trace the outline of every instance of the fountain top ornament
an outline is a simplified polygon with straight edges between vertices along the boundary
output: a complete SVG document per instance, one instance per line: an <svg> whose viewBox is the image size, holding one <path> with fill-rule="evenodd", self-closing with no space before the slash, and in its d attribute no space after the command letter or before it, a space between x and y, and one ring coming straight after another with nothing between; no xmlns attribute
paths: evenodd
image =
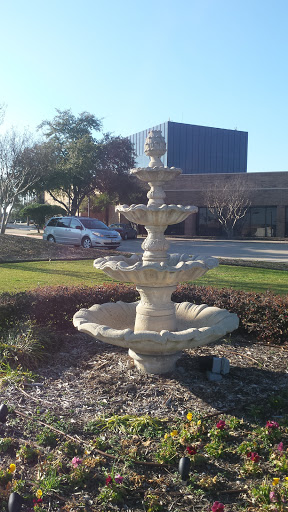
<svg viewBox="0 0 288 512"><path fill-rule="evenodd" d="M133 282L140 295L140 301L130 304L120 302L95 305L88 309L82 309L74 315L74 324L79 330L107 343L129 348L129 354L133 359L136 367L147 373L164 373L173 370L177 360L181 355L181 350L194 348L215 341L238 327L238 317L228 311L205 305L197 305L186 302L177 305L171 301L171 295L179 282L196 280L207 272L219 264L216 258L185 254L168 254L169 244L164 235L167 226L184 221L191 214L195 214L198 210L196 206L170 205L165 204L165 183L181 174L181 169L165 167L160 159L166 152L166 142L159 130L151 130L148 135L144 148L146 155L150 157L149 167L131 169L131 173L149 184L148 204L119 205L116 209L129 220L138 224L144 224L148 234L142 245L143 255L133 255L129 257L118 255L99 258L94 261L95 268L102 270L114 279L125 282Z"/></svg>

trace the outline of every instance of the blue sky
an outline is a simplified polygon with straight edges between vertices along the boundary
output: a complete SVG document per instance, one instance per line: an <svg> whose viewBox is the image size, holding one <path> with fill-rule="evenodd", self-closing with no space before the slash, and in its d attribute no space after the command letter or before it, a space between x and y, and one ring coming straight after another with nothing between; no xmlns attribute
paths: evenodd
<svg viewBox="0 0 288 512"><path fill-rule="evenodd" d="M248 171L288 171L288 0L160 0L156 1L124 0L49 0L16 0L1 4L0 52L1 56L0 102L7 105L5 122L1 131L12 125L20 129L27 127L33 132L43 119L53 119L57 109L70 109L76 115L85 110L103 119L104 130L125 136L168 120L199 125L248 131Z"/></svg>

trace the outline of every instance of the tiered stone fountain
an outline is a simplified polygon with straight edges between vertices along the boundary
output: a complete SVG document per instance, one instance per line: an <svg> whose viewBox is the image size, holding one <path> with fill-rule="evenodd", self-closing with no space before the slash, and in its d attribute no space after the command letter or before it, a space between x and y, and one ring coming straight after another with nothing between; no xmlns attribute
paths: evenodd
<svg viewBox="0 0 288 512"><path fill-rule="evenodd" d="M82 309L74 315L74 325L81 331L89 334L95 338L104 342L129 348L129 356L133 358L136 366L144 372L158 374L172 371L183 349L191 349L217 340L238 327L238 317L226 310L186 302L177 304L171 301L171 295L180 281L193 281L218 265L218 261L211 257L191 256L187 254L168 254L169 244L165 238L164 233L168 225L179 223L198 211L196 206L168 205L164 203L165 193L163 189L165 183L181 174L181 169L164 167L160 158L166 153L166 143L159 130L154 130L149 133L145 143L145 154L150 157L149 167L132 169L131 173L149 184L150 190L147 195L149 200L147 205L122 205L116 208L130 221L145 225L148 235L142 245L143 255L120 256L109 256L96 259L94 263L95 268L102 270L111 277L120 281L134 283L140 295L140 301L135 303L118 302L95 305L88 309Z"/></svg>

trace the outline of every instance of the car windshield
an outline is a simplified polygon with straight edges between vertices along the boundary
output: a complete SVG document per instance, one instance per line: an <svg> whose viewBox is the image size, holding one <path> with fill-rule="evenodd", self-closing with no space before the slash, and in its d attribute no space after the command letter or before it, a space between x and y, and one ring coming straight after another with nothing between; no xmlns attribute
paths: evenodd
<svg viewBox="0 0 288 512"><path fill-rule="evenodd" d="M82 224L88 229L95 229L108 230L109 228L102 222L96 219L81 219Z"/></svg>

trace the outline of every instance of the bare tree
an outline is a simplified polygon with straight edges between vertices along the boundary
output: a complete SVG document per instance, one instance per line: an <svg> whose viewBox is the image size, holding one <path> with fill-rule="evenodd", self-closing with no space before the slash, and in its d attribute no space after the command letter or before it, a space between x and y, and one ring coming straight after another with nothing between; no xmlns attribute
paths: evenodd
<svg viewBox="0 0 288 512"><path fill-rule="evenodd" d="M204 199L209 210L215 215L222 226L228 238L233 238L235 225L240 219L244 217L251 203L249 191L239 176L229 175L223 185L222 182L211 185L206 191Z"/></svg>
<svg viewBox="0 0 288 512"><path fill-rule="evenodd" d="M16 199L32 188L40 179L47 167L47 156L45 153L45 147L32 142L31 135L27 132L21 135L13 129L0 136L0 206L1 212L0 233L4 235L9 215Z"/></svg>

